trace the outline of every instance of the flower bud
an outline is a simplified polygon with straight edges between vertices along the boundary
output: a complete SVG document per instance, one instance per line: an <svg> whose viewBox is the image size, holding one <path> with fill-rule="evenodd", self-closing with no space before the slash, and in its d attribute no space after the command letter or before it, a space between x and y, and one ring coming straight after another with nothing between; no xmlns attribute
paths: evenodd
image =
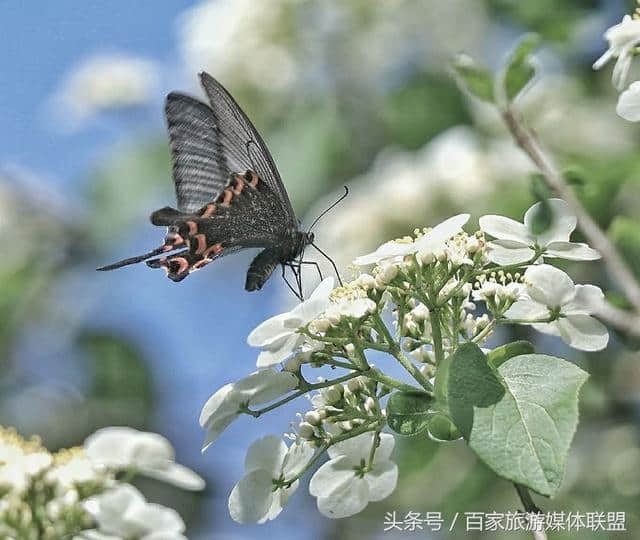
<svg viewBox="0 0 640 540"><path fill-rule="evenodd" d="M428 249L423 249L418 252L417 257L420 262L425 265L432 264L435 260L435 256L432 250Z"/></svg>
<svg viewBox="0 0 640 540"><path fill-rule="evenodd" d="M356 351L355 346L353 343L349 343L344 346L344 348L346 353L349 357L353 357Z"/></svg>
<svg viewBox="0 0 640 540"><path fill-rule="evenodd" d="M433 377L435 374L435 366L431 364L424 364L420 366L419 370L422 375L429 379Z"/></svg>
<svg viewBox="0 0 640 540"><path fill-rule="evenodd" d="M361 379L361 377L357 377L353 379L350 379L347 383L347 387L353 394L357 393L362 389L364 385Z"/></svg>
<svg viewBox="0 0 640 540"><path fill-rule="evenodd" d="M356 283L365 290L369 290L375 288L375 281L374 277L369 274L365 273L359 276L356 280Z"/></svg>
<svg viewBox="0 0 640 540"><path fill-rule="evenodd" d="M304 416L305 421L309 424L313 426L317 426L320 425L322 420L320 415L318 411L312 410L311 411L307 411Z"/></svg>
<svg viewBox="0 0 640 540"><path fill-rule="evenodd" d="M303 439L310 440L315 438L315 434L313 426L307 422L301 422L298 427L298 433Z"/></svg>
<svg viewBox="0 0 640 540"><path fill-rule="evenodd" d="M327 415L327 410L324 408L320 408L316 411L321 421L327 419L328 413Z"/></svg>
<svg viewBox="0 0 640 540"><path fill-rule="evenodd" d="M329 328L331 324L330 321L323 317L312 321L311 326L313 333L325 333Z"/></svg>
<svg viewBox="0 0 640 540"><path fill-rule="evenodd" d="M473 253L477 252L480 247L480 242L478 238L474 236L473 236L466 238L466 249L468 253Z"/></svg>
<svg viewBox="0 0 640 540"><path fill-rule="evenodd" d="M383 284L388 284L397 276L398 272L398 266L391 264L389 264L380 269L378 276Z"/></svg>
<svg viewBox="0 0 640 540"><path fill-rule="evenodd" d="M343 387L340 385L335 385L324 390L323 394L324 402L330 405L337 403L342 399L343 393Z"/></svg>
<svg viewBox="0 0 640 540"><path fill-rule="evenodd" d="M353 425L351 421L341 421L343 422L339 422L338 425L343 431L349 431L353 429Z"/></svg>
<svg viewBox="0 0 640 540"><path fill-rule="evenodd" d="M373 412L376 408L376 404L375 400L371 397L367 397L364 403L364 409L369 413Z"/></svg>
<svg viewBox="0 0 640 540"><path fill-rule="evenodd" d="M428 308L424 304L420 303L415 307L410 312L416 322L421 322L429 318L430 313Z"/></svg>
<svg viewBox="0 0 640 540"><path fill-rule="evenodd" d="M304 354L296 354L285 361L283 365L283 370L289 372L296 373L299 369L304 359Z"/></svg>

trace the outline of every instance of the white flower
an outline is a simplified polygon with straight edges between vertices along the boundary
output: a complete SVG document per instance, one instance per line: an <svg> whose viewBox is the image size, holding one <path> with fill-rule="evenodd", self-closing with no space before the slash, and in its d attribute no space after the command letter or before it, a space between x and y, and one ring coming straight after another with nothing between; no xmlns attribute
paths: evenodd
<svg viewBox="0 0 640 540"><path fill-rule="evenodd" d="M437 225L430 231L412 242L407 242L389 241L377 248L377 250L366 255L358 257L354 260L354 264L361 266L372 264L400 257L420 251L435 251L436 249L443 248L445 242L457 234L462 231L462 227L469 220L469 214L461 214L452 217Z"/></svg>
<svg viewBox="0 0 640 540"><path fill-rule="evenodd" d="M603 292L595 285L575 285L569 276L562 271L552 266L544 264L542 265L529 267L525 273L525 279L529 298L517 301L505 313L506 318L533 321L547 318L557 313L560 317L551 322L533 324L534 328L543 333L559 336L569 345L579 350L592 351L604 349L608 342L608 332L605 326L589 314L596 312L604 300Z"/></svg>
<svg viewBox="0 0 640 540"><path fill-rule="evenodd" d="M334 286L334 279L330 277L323 280L316 288L307 300L302 302L289 312L280 314L265 321L257 327L249 334L247 341L250 346L259 347L263 349L258 357L257 364L259 368L272 366L283 361L307 340L305 336L297 332L298 329L313 320L330 305L329 295Z"/></svg>
<svg viewBox="0 0 640 540"><path fill-rule="evenodd" d="M619 97L616 109L617 114L624 119L632 122L636 122L640 121L640 81L636 81L630 85L628 89L621 93Z"/></svg>
<svg viewBox="0 0 640 540"><path fill-rule="evenodd" d="M26 441L11 430L0 427L0 491L5 488L20 494L27 488L31 478L39 474L52 465L52 456L37 444Z"/></svg>
<svg viewBox="0 0 640 540"><path fill-rule="evenodd" d="M157 66L149 60L117 54L119 55L99 55L85 59L64 80L54 99L53 105L56 109L56 114L64 111L63 121L73 128L95 114L120 108L144 105L152 99L155 92L157 77Z"/></svg>
<svg viewBox="0 0 640 540"><path fill-rule="evenodd" d="M144 432L128 427L117 427L113 426L100 429L88 437L85 441L84 446L86 454L90 461L96 465L110 469L122 469L133 468L140 473L172 484L184 489L193 490L200 490L204 488L204 480L193 471L175 462L174 448L166 438L156 433Z"/></svg>
<svg viewBox="0 0 640 540"><path fill-rule="evenodd" d="M297 378L293 373L286 371L277 371L273 369L267 369L257 371L234 383L227 384L214 393L205 404L201 412L199 421L201 426L208 431L202 450L205 451L218 437L223 431L240 413L243 406L257 405L271 401L297 387L299 382Z"/></svg>
<svg viewBox="0 0 640 540"><path fill-rule="evenodd" d="M313 447L303 442L293 443L289 448L278 436L270 435L256 441L249 447L245 461L245 475L234 487L230 495L228 504L231 517L239 523L263 523L278 516L291 495L295 492L299 483L298 479L287 488L282 484L300 473L314 454Z"/></svg>
<svg viewBox="0 0 640 540"><path fill-rule="evenodd" d="M518 264L528 261L534 256L536 248L543 248L546 257L574 260L594 260L600 258L600 254L583 243L574 243L569 241L570 236L577 224L577 219L571 215L567 204L560 199L548 199L552 214L552 221L547 230L537 235L532 232L534 218L541 206L540 202L535 204L526 211L524 218L524 224L503 216L489 215L481 217L479 221L482 230L497 239L488 244L489 249L487 255L490 261L500 265Z"/></svg>
<svg viewBox="0 0 640 540"><path fill-rule="evenodd" d="M593 64L593 68L597 70L604 66L612 57L618 59L614 68L612 78L612 82L616 89L621 90L624 88L627 77L633 57L635 47L640 44L640 20L634 19L628 15L625 15L621 23L613 26L606 31L604 35L605 39L609 42L609 47L605 53Z"/></svg>
<svg viewBox="0 0 640 540"><path fill-rule="evenodd" d="M101 473L97 469L96 465L88 458L84 452L80 451L72 454L69 458L59 463L57 462L47 472L45 477L47 482L55 484L57 491L63 492L79 484L103 480Z"/></svg>
<svg viewBox="0 0 640 540"><path fill-rule="evenodd" d="M353 515L363 510L369 502L382 500L392 493L397 483L398 471L397 465L389 459L395 443L392 435L384 433L380 435L380 443L370 467L368 461L375 434L368 432L342 442L330 447L328 452L331 459L319 468L312 478L309 487L310 493L317 498L318 509L324 515L331 518L339 518Z"/></svg>
<svg viewBox="0 0 640 540"><path fill-rule="evenodd" d="M503 299L516 300L521 296L525 288L521 283L512 282L505 285L492 281L488 280L481 284L480 288L473 291L472 296L474 300L480 300L484 301L495 298L499 301Z"/></svg>
<svg viewBox="0 0 640 540"><path fill-rule="evenodd" d="M148 503L140 492L130 484L120 484L115 487L97 496L88 499L85 504L87 511L94 517L98 526L97 530L83 531L82 536L94 540L111 538L110 534L117 538L135 538L141 540L187 540L182 534L185 529L185 524L176 511L158 504Z"/></svg>
<svg viewBox="0 0 640 540"><path fill-rule="evenodd" d="M338 322L343 318L349 318L360 319L375 311L377 307L375 302L368 298L344 298L332 303L323 314L324 317L333 323L334 321Z"/></svg>

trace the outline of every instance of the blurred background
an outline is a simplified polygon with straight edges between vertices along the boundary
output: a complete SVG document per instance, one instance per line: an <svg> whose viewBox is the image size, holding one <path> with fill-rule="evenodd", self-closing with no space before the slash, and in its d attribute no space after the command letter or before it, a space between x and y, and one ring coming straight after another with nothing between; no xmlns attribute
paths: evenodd
<svg viewBox="0 0 640 540"><path fill-rule="evenodd" d="M462 96L447 69L452 54L465 50L494 69L521 33L534 30L545 38L538 57L542 72L519 106L570 176L582 201L621 248L640 277L640 131L615 115L616 96L608 68L595 74L590 66L606 47L602 33L635 6L621 0L385 0L281 0L137 1L32 3L0 0L0 234L3 239L0 272L0 425L14 425L23 435L40 434L49 450L76 445L99 426L129 425L162 433L176 446L177 459L207 478L207 491L193 495L150 481L137 483L150 500L175 507L187 522L189 539L250 539L265 534L284 539L429 537L474 539L474 533L383 532L384 512L441 512L448 521L457 512L513 511L520 506L512 486L489 471L459 442L442 446L420 437L398 441L395 454L402 474L395 495L352 518L333 522L320 516L303 485L280 517L264 526L238 526L227 516L227 495L242 473L245 449L259 435L287 431L299 403L256 420L239 419L204 456L199 451L204 434L196 422L203 403L217 388L253 370L257 353L246 345L246 334L264 319L293 305L293 298L277 275L257 294L242 291L251 252L223 259L177 285L142 265L107 273L95 273L95 267L156 247L163 235L146 218L154 209L175 203L162 107L165 94L174 89L198 95L197 72L206 69L229 89L262 133L273 154L299 216L308 223L349 185L352 194L315 229L318 242L345 269L352 258L385 241L459 212L505 214L519 219L532 202L532 167L511 142L494 111ZM535 338L544 349L574 361L592 374L581 394L581 418L561 494L553 500L535 499L545 511L626 511L628 533L611 533L614 538L636 538L640 529L640 345L616 333L603 353L585 354L564 348L558 340L518 332L513 336ZM596 282L620 305L625 299L597 262L568 267L576 282ZM607 538L608 533L581 531L579 538Z"/></svg>

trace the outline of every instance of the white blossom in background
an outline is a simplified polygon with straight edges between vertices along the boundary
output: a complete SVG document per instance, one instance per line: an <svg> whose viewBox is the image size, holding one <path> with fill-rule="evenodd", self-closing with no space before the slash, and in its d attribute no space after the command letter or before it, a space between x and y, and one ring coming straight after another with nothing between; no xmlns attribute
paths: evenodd
<svg viewBox="0 0 640 540"><path fill-rule="evenodd" d="M528 298L516 301L505 313L505 317L525 322L532 321L534 328L543 333L559 336L570 346L584 351L595 351L604 349L608 342L609 336L606 327L591 315L599 309L604 301L604 296L599 287L592 285L575 285L569 276L559 269L549 265L544 264L527 268L524 276L527 289ZM536 322L547 318L555 318L551 322Z"/></svg>
<svg viewBox="0 0 640 540"><path fill-rule="evenodd" d="M287 371L277 371L273 369L264 369L253 373L237 382L227 384L214 393L206 402L201 412L199 424L208 432L202 449L203 453L240 414L243 406L259 405L273 400L278 397L283 395L297 387L299 382L295 375Z"/></svg>
<svg viewBox="0 0 640 540"><path fill-rule="evenodd" d="M256 441L249 447L245 461L245 475L234 487L229 498L229 509L231 517L239 523L264 523L278 516L290 497L296 490L300 482L296 478L289 487L282 484L298 475L306 466L314 453L313 447L305 442L294 442L288 447L280 437L270 435Z"/></svg>
<svg viewBox="0 0 640 540"><path fill-rule="evenodd" d="M268 319L253 330L247 338L247 342L250 346L263 348L257 359L257 367L261 368L275 365L282 362L293 352L303 344L307 339L296 330L308 323L329 306L329 295L334 286L335 280L331 277L323 280L316 288L311 295L292 310Z"/></svg>
<svg viewBox="0 0 640 540"><path fill-rule="evenodd" d="M163 437L126 428L106 428L88 439L91 457L83 447L63 449L53 454L43 447L37 437L26 440L17 434L15 429L0 427L0 538L55 540L63 538L96 540L183 540L184 522L174 510L148 502L136 489L118 479L117 472L126 466L132 478L140 467L152 475L189 489L202 489L202 479L187 468L177 469L171 447Z"/></svg>
<svg viewBox="0 0 640 540"><path fill-rule="evenodd" d="M379 501L390 495L396 487L398 472L397 465L390 460L395 441L392 435L385 433L380 434L379 446L375 450L373 460L369 462L372 446L374 442L374 433L368 432L330 447L328 453L331 459L317 470L310 482L309 488L311 495L317 497L318 510L324 515L331 518L347 517L360 512L371 502Z"/></svg>
<svg viewBox="0 0 640 540"><path fill-rule="evenodd" d="M632 122L636 122L640 121L640 81L636 81L631 84L628 89L621 93L619 97L616 109L617 114L624 119Z"/></svg>
<svg viewBox="0 0 640 540"><path fill-rule="evenodd" d="M147 502L143 495L135 488L128 484L122 484L86 501L85 506L98 524L95 530L85 531L78 538L87 538L91 540L109 540L113 538L133 538L137 540L187 540L183 533L185 529L185 525L182 519L176 511L161 505Z"/></svg>
<svg viewBox="0 0 640 540"><path fill-rule="evenodd" d="M640 43L640 20L633 18L629 15L625 15L621 23L616 24L607 30L604 35L609 44L607 51L593 64L593 68L597 70L603 67L607 62L613 58L617 59L613 72L612 78L612 82L615 88L620 91L625 87L628 74L634 54L634 50Z"/></svg>
<svg viewBox="0 0 640 540"><path fill-rule="evenodd" d="M152 100L157 88L158 80L157 65L150 60L123 54L99 54L85 58L65 76L53 98L52 106L57 124L74 129L93 116L108 111L146 105Z"/></svg>
<svg viewBox="0 0 640 540"><path fill-rule="evenodd" d="M496 239L488 244L489 248L488 258L497 264L506 265L523 263L530 260L535 254L537 249L542 249L544 257L565 259L577 261L595 260L600 258L600 254L584 243L574 243L569 241L570 237L576 226L577 220L571 213L566 203L559 199L550 199L548 203L551 209L552 219L548 228L540 234L536 234L531 230L535 216L541 207L541 203L534 204L524 215L524 224L503 216L490 215L481 217L479 221L482 231L492 236Z"/></svg>
<svg viewBox="0 0 640 540"><path fill-rule="evenodd" d="M132 468L141 474L155 478L172 484L183 489L192 490L200 490L204 488L204 480L193 471L175 462L175 455L173 447L166 438L156 433L144 432L128 427L113 427L101 428L85 440L84 447L87 456L95 465L117 470L124 470Z"/></svg>

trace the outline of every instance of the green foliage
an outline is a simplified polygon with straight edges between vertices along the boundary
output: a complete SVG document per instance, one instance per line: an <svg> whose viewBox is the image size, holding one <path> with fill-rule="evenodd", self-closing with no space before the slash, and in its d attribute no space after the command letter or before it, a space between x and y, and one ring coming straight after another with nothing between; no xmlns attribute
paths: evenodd
<svg viewBox="0 0 640 540"><path fill-rule="evenodd" d="M618 216L613 221L609 229L609 234L631 267L638 279L640 279L640 222L625 216Z"/></svg>
<svg viewBox="0 0 640 540"><path fill-rule="evenodd" d="M588 375L574 365L559 358L536 354L526 354L513 357L500 364L496 372L492 370L481 350L475 344L464 344L448 358L444 378L437 387L444 396L452 418L474 452L498 475L548 496L556 495L562 481L568 449L578 422L577 395Z"/></svg>
<svg viewBox="0 0 640 540"><path fill-rule="evenodd" d="M423 393L410 393L398 391L392 394L387 403L387 419L389 427L398 434L410 436L420 433L426 429L428 424L429 416L430 399L428 395Z"/></svg>
<svg viewBox="0 0 640 540"><path fill-rule="evenodd" d="M96 406L96 416L92 419L96 425L129 425L143 427L148 417L152 401L151 379L144 358L139 350L121 337L113 335L86 331L79 338L79 345L87 354L91 379L89 394Z"/></svg>
<svg viewBox="0 0 640 540"><path fill-rule="evenodd" d="M509 55L506 61L502 78L501 78L506 98L508 102L515 100L536 74L536 70L531 55L540 43L540 37L536 34L528 34L522 37L514 49Z"/></svg>
<svg viewBox="0 0 640 540"><path fill-rule="evenodd" d="M494 102L494 78L492 73L487 69L478 65L472 57L464 54L460 54L455 59L453 63L453 68L462 87L474 96L484 101L490 102Z"/></svg>
<svg viewBox="0 0 640 540"><path fill-rule="evenodd" d="M581 19L599 4L598 0L565 0L561 2L554 0L538 0L534 1L512 0L487 0L488 6L499 16L506 16L517 24L540 33L547 39L565 42Z"/></svg>
<svg viewBox="0 0 640 540"><path fill-rule="evenodd" d="M436 413L429 418L428 425L428 432L430 437L434 440L440 442L445 442L457 440L462 436L460 432L450 418L444 414L440 413Z"/></svg>
<svg viewBox="0 0 640 540"><path fill-rule="evenodd" d="M380 105L379 111L386 140L385 144L397 145L409 149L418 149L436 135L455 125L469 123L470 119L462 98L450 81L435 74L427 73L419 73L408 80L406 84L391 92L385 97Z"/></svg>
<svg viewBox="0 0 640 540"><path fill-rule="evenodd" d="M529 342L524 340L518 340L520 341L511 342L493 349L487 355L487 362L493 369L497 369L505 362L511 358L521 355L534 353L535 349L533 345Z"/></svg>

